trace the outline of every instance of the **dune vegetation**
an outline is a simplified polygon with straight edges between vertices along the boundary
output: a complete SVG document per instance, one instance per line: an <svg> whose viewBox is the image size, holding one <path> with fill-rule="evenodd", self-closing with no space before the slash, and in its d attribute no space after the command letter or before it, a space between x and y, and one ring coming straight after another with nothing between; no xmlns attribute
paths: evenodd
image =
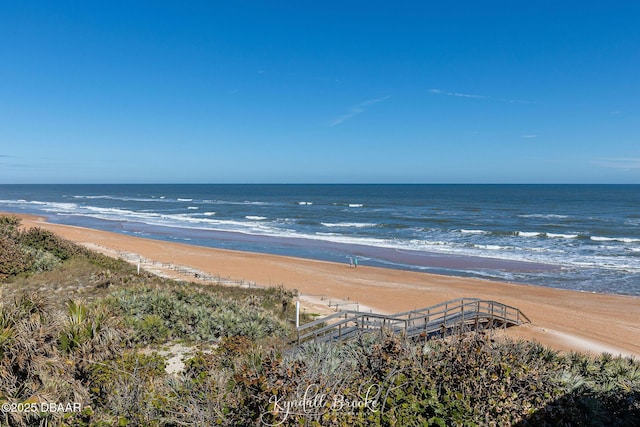
<svg viewBox="0 0 640 427"><path fill-rule="evenodd" d="M262 289L180 282L137 271L134 266L78 246L40 228L22 229L18 217L0 215L0 425L13 426L260 426L335 425L339 426L570 425L640 426L640 364L637 360L603 354L597 357L574 353L561 353L532 342L492 339L490 335L476 333L418 342L391 335L362 335L356 340L339 344L293 344L294 292L278 287ZM177 368L171 367L175 358L183 363Z"/></svg>

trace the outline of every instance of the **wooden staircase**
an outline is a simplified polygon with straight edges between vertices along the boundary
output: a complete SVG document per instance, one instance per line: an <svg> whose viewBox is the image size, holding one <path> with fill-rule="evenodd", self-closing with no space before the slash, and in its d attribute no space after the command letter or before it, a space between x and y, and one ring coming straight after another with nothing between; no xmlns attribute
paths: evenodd
<svg viewBox="0 0 640 427"><path fill-rule="evenodd" d="M455 330L467 331L491 328L517 326L531 321L517 308L494 301L471 298L462 298L444 302L430 307L389 315L348 310L341 311L320 319L302 325L297 328L297 342L300 344L307 341L326 342L337 342L352 339L365 332L381 332L388 331L392 333L401 334L408 338L427 338L439 336L445 336Z"/></svg>

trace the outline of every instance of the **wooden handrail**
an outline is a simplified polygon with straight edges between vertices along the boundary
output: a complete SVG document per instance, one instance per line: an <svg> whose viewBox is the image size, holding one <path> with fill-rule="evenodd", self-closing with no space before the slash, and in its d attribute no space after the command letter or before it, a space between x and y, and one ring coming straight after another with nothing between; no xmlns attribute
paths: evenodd
<svg viewBox="0 0 640 427"><path fill-rule="evenodd" d="M366 330L390 330L394 332L403 333L409 337L416 335L435 332L442 329L446 330L458 324L467 325L470 321L474 328L483 322L490 326L499 323L506 327L530 322L529 318L517 308L491 300L481 300L477 298L458 298L428 307L389 315L349 310L340 311L323 318L304 324L297 328L297 342L301 343L309 339L338 340L347 339L351 333Z"/></svg>

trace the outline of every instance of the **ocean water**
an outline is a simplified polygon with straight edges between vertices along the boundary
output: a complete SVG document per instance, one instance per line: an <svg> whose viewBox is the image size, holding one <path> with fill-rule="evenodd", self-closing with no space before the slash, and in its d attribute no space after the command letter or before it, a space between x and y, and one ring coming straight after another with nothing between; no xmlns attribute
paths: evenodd
<svg viewBox="0 0 640 427"><path fill-rule="evenodd" d="M592 292L640 295L640 185L0 185L0 211L45 215L52 222L83 226L140 236L220 248L269 253L343 262L356 257L360 264L515 282Z"/></svg>

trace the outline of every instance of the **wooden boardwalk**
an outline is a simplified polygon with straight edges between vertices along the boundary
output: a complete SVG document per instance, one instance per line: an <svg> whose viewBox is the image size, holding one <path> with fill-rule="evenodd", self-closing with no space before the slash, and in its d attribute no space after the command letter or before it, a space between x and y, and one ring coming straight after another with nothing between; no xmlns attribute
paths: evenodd
<svg viewBox="0 0 640 427"><path fill-rule="evenodd" d="M437 336L444 336L454 331L480 330L488 328L507 327L530 323L529 319L517 308L494 301L471 298L460 298L421 309L388 315L347 310L342 311L297 327L297 340L299 344L306 341L327 342L335 342L349 340L365 332L380 332L387 331L403 335L409 338L427 338Z"/></svg>

